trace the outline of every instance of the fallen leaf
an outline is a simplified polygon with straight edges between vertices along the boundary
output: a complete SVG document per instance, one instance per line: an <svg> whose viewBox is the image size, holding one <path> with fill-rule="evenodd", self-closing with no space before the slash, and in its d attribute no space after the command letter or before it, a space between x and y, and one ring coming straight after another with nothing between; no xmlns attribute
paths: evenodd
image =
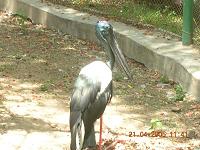
<svg viewBox="0 0 200 150"><path fill-rule="evenodd" d="M193 112L191 111L189 112L188 112L185 114L187 117L191 117L193 114Z"/></svg>

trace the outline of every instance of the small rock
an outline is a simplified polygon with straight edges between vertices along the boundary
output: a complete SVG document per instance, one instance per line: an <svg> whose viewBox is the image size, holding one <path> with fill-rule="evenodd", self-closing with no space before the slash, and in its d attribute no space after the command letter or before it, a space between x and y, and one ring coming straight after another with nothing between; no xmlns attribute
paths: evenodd
<svg viewBox="0 0 200 150"><path fill-rule="evenodd" d="M64 35L64 39L67 40L71 39L71 36L69 35Z"/></svg>
<svg viewBox="0 0 200 150"><path fill-rule="evenodd" d="M57 124L51 123L52 124L48 124L53 128L56 128L57 126Z"/></svg>
<svg viewBox="0 0 200 150"><path fill-rule="evenodd" d="M17 33L20 35L23 35L23 33L21 32Z"/></svg>
<svg viewBox="0 0 200 150"><path fill-rule="evenodd" d="M153 96L148 94L147 93L146 97L153 98Z"/></svg>
<svg viewBox="0 0 200 150"><path fill-rule="evenodd" d="M60 9L60 7L58 6L56 6L56 9Z"/></svg>
<svg viewBox="0 0 200 150"><path fill-rule="evenodd" d="M173 99L175 97L175 93L171 91L167 91L166 94L167 98L169 99Z"/></svg>
<svg viewBox="0 0 200 150"><path fill-rule="evenodd" d="M169 114L166 112L161 112L160 115L163 116L167 116Z"/></svg>
<svg viewBox="0 0 200 150"><path fill-rule="evenodd" d="M85 41L81 41L82 46L83 45L86 45L88 43Z"/></svg>
<svg viewBox="0 0 200 150"><path fill-rule="evenodd" d="M188 117L192 117L193 115L193 111L190 111L184 114L186 115L184 116Z"/></svg>
<svg viewBox="0 0 200 150"><path fill-rule="evenodd" d="M147 85L143 84L139 86L143 89L147 87L145 86Z"/></svg>
<svg viewBox="0 0 200 150"><path fill-rule="evenodd" d="M60 69L57 70L60 72L64 72L64 70Z"/></svg>
<svg viewBox="0 0 200 150"><path fill-rule="evenodd" d="M168 40L169 40L173 39L169 36L166 36L167 41Z"/></svg>
<svg viewBox="0 0 200 150"><path fill-rule="evenodd" d="M124 80L128 80L128 78L126 77L124 77Z"/></svg>
<svg viewBox="0 0 200 150"><path fill-rule="evenodd" d="M158 83L156 86L159 88L163 88L162 89L170 87L169 86L169 84Z"/></svg>
<svg viewBox="0 0 200 150"><path fill-rule="evenodd" d="M181 112L181 108L177 107L172 107L171 110L173 112L180 113Z"/></svg>

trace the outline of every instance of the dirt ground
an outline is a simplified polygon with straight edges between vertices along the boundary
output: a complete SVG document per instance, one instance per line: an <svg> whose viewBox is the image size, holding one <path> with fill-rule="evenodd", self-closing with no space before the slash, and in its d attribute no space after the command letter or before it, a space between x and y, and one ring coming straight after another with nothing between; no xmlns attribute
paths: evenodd
<svg viewBox="0 0 200 150"><path fill-rule="evenodd" d="M64 150L69 149L70 138L69 125L69 102L74 82L81 68L85 65L97 59L105 60L105 56L102 48L93 43L73 37L45 27L41 25L33 25L30 21L25 21L19 17L15 17L5 12L0 12L0 150ZM174 87L176 84L171 81L164 83L161 76L158 72L149 69L141 64L129 59L128 63L132 73L134 81L132 82L126 79L119 69L114 68L114 96L111 102L107 107L103 117L103 149L108 150L130 150L134 149L143 150L147 149L150 150L200 150L200 103L187 93L183 101L174 101L175 93ZM96 137L98 142L99 125L99 121L96 122ZM161 131L166 134L155 137L154 131Z"/></svg>

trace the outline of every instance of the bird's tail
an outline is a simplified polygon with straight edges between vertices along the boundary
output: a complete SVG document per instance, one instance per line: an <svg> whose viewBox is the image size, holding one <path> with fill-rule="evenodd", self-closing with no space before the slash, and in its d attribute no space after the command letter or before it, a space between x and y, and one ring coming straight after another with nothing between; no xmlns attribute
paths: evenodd
<svg viewBox="0 0 200 150"><path fill-rule="evenodd" d="M77 111L75 112L70 112L70 124L71 138L71 142L70 149L73 150L81 150L82 148L83 143L84 131L84 126L81 115L81 112Z"/></svg>

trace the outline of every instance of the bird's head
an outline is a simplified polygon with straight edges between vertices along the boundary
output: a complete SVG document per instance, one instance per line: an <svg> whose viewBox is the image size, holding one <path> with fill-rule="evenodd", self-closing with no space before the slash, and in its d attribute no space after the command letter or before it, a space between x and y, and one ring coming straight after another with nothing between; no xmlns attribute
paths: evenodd
<svg viewBox="0 0 200 150"><path fill-rule="evenodd" d="M128 77L128 78L132 80L132 77L127 64L123 54L119 47L115 37L112 25L110 24L106 21L98 21L96 25L96 35L98 39L99 39L107 54L109 54L111 58L111 61L116 59L119 64L121 67L125 72Z"/></svg>
<svg viewBox="0 0 200 150"><path fill-rule="evenodd" d="M112 24L110 24L106 21L98 21L96 25L96 33L97 37L101 42L103 40L105 43L111 35L112 33L113 35L113 27L110 25Z"/></svg>

